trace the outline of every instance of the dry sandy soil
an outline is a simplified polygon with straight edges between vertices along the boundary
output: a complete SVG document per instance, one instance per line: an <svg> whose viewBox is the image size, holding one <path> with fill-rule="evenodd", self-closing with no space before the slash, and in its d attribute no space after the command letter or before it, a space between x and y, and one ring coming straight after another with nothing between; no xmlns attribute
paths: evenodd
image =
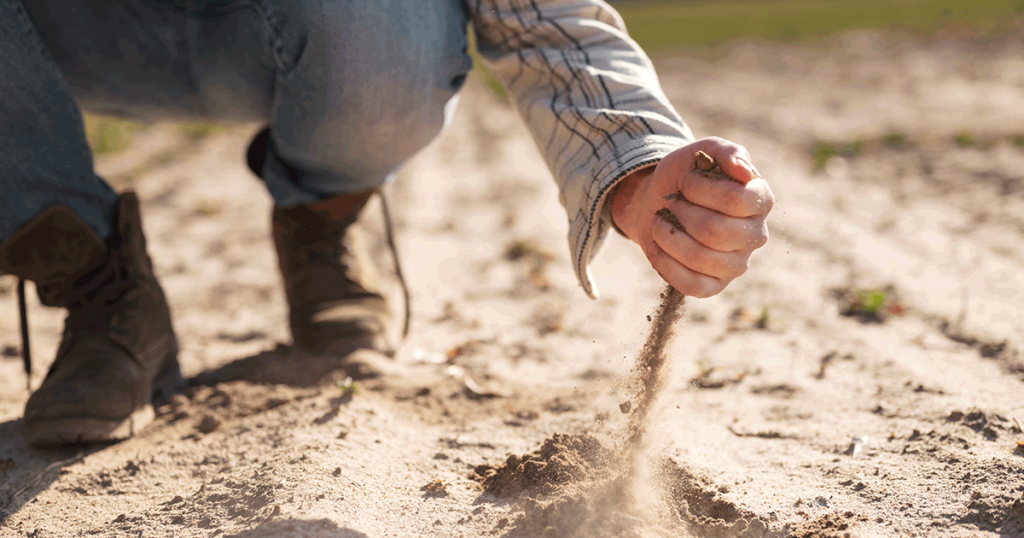
<svg viewBox="0 0 1024 538"><path fill-rule="evenodd" d="M639 480L612 479L622 469L600 467L620 449L627 423L618 406L629 398L626 382L662 285L631 244L612 237L592 268L603 296L588 301L572 277L564 240L566 223L548 173L514 114L477 83L467 92L454 128L406 168L389 192L413 300L412 330L383 378L359 382L353 394L338 372L313 385L299 373L315 369L316 360L289 355L284 302L268 237L270 199L243 166L242 154L254 125L225 127L194 139L172 124L157 124L137 134L131 149L99 159L100 173L140 195L153 256L175 313L190 390L138 437L110 446L38 451L24 445L19 418L27 396L20 368L16 302L11 278L0 279L0 536L313 536L350 538L368 536L1024 536L1024 221L1024 141L1012 139L1024 131L1024 48L1018 38L986 42L946 36L925 42L861 32L811 46L740 44L706 57L678 56L656 61L668 94L699 135L720 135L746 144L778 195L770 244L756 255L749 273L712 300L690 300L671 353L670 381L655 414ZM572 435L530 465L562 472L488 493L477 479L534 450L557 433ZM31 308L38 385L60 335L61 312ZM816 167L811 154L819 140L842 144L861 139L863 146ZM850 312L859 290L886 290L879 314ZM380 227L375 209L367 228Z"/></svg>

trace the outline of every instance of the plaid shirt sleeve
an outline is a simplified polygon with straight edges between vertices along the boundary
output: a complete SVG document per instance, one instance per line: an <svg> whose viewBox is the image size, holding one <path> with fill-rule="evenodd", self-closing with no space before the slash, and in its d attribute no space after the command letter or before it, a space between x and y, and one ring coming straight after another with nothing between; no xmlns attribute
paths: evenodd
<svg viewBox="0 0 1024 538"><path fill-rule="evenodd" d="M467 0L481 55L489 68L503 82L543 154L559 186L560 200L569 218L569 242L575 272L585 292L594 298L598 297L588 267L611 226L610 210L605 202L613 187L631 171L655 165L664 156L693 140L692 133L664 96L650 60L627 34L621 16L602 0Z"/></svg>

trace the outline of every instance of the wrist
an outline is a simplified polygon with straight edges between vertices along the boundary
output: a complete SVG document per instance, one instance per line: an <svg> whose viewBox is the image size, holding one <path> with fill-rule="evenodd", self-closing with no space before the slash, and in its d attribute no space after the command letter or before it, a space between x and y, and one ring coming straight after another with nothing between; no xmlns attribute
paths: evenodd
<svg viewBox="0 0 1024 538"><path fill-rule="evenodd" d="M635 202L638 198L636 193L641 192L654 171L654 166L628 173L614 188L610 197L610 212L613 225L624 235L634 241L637 241L635 230L637 220L636 216L637 208Z"/></svg>

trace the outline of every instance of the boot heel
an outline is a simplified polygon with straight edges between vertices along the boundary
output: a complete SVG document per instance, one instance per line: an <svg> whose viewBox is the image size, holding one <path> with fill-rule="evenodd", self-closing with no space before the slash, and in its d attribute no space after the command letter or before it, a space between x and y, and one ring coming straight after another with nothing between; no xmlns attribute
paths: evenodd
<svg viewBox="0 0 1024 538"><path fill-rule="evenodd" d="M154 407L159 407L165 404L169 404L172 397L179 394L184 394L186 390L186 384L180 370L180 366L177 359L178 351L178 346L176 341L164 359L163 366L153 382L152 400Z"/></svg>

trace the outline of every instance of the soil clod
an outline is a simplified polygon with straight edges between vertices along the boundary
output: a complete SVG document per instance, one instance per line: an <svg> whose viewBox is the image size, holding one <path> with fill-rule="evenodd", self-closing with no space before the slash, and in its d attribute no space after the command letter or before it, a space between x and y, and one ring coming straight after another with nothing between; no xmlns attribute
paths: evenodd
<svg viewBox="0 0 1024 538"><path fill-rule="evenodd" d="M541 448L525 456L510 455L504 464L498 467L478 466L475 470L476 477L481 480L486 491L500 497L513 497L525 491L537 495L552 493L562 486L598 478L606 472L607 464L612 456L611 451L606 448L595 438L586 434L572 435L556 434L544 442Z"/></svg>

